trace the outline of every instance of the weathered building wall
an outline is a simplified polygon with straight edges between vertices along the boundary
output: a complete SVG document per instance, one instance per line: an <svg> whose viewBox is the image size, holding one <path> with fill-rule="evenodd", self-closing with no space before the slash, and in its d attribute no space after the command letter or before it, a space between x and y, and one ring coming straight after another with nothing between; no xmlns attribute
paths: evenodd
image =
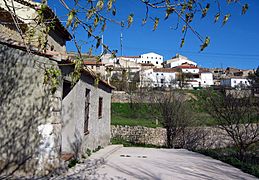
<svg viewBox="0 0 259 180"><path fill-rule="evenodd" d="M94 79L86 75L82 74L82 78L80 80L72 89L67 96L63 99L62 104L62 117L63 121L62 140L62 153L85 153L87 148L92 150L100 146L107 146L110 142L110 126L111 114L110 110L111 104L111 89L103 86L102 87L101 82L97 88L94 84ZM86 102L86 91L89 90L89 94L88 127L88 132L84 133L85 110ZM99 118L98 113L99 97L103 97L103 103L102 112L103 116ZM64 76L70 72L70 70L62 70L65 72Z"/></svg>
<svg viewBox="0 0 259 180"><path fill-rule="evenodd" d="M45 68L57 66L56 62L52 61L45 57L27 53L26 51L20 50L9 45L0 44L0 114L0 174L2 174L4 170L11 170L18 166L17 164L25 165L27 171L32 171L55 167L59 153L60 143L59 135L61 126L60 117L59 95L62 94L58 91L53 96L45 84L43 83L44 79Z"/></svg>
<svg viewBox="0 0 259 180"><path fill-rule="evenodd" d="M20 25L24 30L26 26L27 30L31 29L31 33L27 32L26 31L27 35L23 37L26 41L30 41L27 43L37 47L39 46L39 38L44 36L44 35L41 31L45 30L46 28L49 24L45 25L37 25L36 22L36 18L38 14L35 9L25 5L24 4L19 2L13 1L14 6L15 10L15 14L16 14L18 19L24 23L24 24ZM50 30L49 34L47 38L47 49L50 50L52 46L54 51L62 53L66 53L66 40L63 36L61 32L57 31L55 26L54 30ZM0 29L1 35L5 34L6 38L15 40L17 42L23 43L23 38L22 40L21 36L17 30L16 26L12 23L12 19L10 24L6 22L11 21L5 18L7 17L2 16L1 18L0 16L0 22L4 22L2 23L6 25L0 25ZM6 6L4 1L0 0L0 7L8 12L9 10ZM12 7L12 2L8 1L6 1L8 6ZM30 4L38 5L40 4L32 1L31 0ZM29 38L29 34L33 36Z"/></svg>
<svg viewBox="0 0 259 180"><path fill-rule="evenodd" d="M186 129L185 135L182 134L178 136L175 141L175 147L177 148L181 147L188 148L195 148L199 149L206 148L219 148L228 147L234 144L230 137L226 135L225 131L215 127L200 127L198 128L190 128ZM117 126L111 125L111 132L112 138L121 138L128 141L135 143L150 144L158 146L166 146L167 142L166 129L162 128L150 128L139 126Z"/></svg>

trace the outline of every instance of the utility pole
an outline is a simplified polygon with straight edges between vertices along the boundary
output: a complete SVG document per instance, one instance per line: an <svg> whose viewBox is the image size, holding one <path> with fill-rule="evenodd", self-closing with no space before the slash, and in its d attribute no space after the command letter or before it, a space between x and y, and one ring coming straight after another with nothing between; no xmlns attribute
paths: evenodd
<svg viewBox="0 0 259 180"><path fill-rule="evenodd" d="M121 56L123 56L123 36L121 32L120 39L120 46L121 52Z"/></svg>

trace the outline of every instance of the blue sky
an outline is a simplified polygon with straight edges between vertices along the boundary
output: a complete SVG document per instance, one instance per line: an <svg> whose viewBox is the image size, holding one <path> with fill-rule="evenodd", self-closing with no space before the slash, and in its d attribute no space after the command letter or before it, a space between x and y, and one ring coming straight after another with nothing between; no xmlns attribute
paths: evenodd
<svg viewBox="0 0 259 180"><path fill-rule="evenodd" d="M144 26L140 24L145 15L145 8L140 2L140 0L116 0L117 14L115 18L119 20L126 19L129 14L133 12L134 14L134 24L128 29L126 28L122 29L118 24L108 24L106 31L103 33L104 39L104 43L108 45L113 50L119 50L118 56L120 53L120 34L123 33L123 55L138 55L149 52L154 52L163 55L165 59L169 59L177 53L179 53L195 61L200 65L204 67L228 67L228 66L246 69L251 69L256 68L259 64L259 9L259 0L246 0L240 1L249 3L249 10L245 15L241 16L241 6L237 5L229 5L222 10L226 13L231 13L231 17L226 25L222 27L221 22L214 24L213 20L214 20L213 16L216 13L214 7L211 8L208 14L205 18L196 17L193 26L203 37L210 36L211 42L209 46L203 52L199 52L201 43L196 36L189 31L183 48L180 48L180 43L182 36L181 27L177 30L172 29L176 26L176 18L170 18L166 21L162 20L166 14L162 11L150 11L151 15L160 17L160 22L157 31L152 31L153 22L151 21ZM57 13L61 20L65 20L66 11L60 7L59 1L55 0L49 0L49 4ZM86 32L80 31L76 34L77 39L81 39L88 41ZM67 44L68 51L76 51L73 42ZM97 55L101 53L101 51L100 48L92 52ZM83 46L82 51L87 52L89 46ZM225 0L220 1L224 4ZM92 44L90 40L88 44Z"/></svg>

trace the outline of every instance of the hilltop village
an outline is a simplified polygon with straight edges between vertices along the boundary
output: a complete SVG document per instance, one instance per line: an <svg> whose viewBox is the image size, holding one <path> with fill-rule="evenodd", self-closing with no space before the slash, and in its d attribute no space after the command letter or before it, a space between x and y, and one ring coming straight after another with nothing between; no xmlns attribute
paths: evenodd
<svg viewBox="0 0 259 180"><path fill-rule="evenodd" d="M66 25L58 18L55 11L45 1L21 0L0 0L0 138L0 179L192 179L254 179L259 176L258 165L259 121L259 70L247 70L230 67L226 68L208 68L198 64L196 60L177 54L170 59L164 59L163 55L152 52L135 56L117 56L110 54L94 55L69 52L67 42L76 40L75 35L71 29L78 25L76 10L65 5L65 1L57 1L69 10ZM106 1L101 0L95 1L89 0L84 2L91 8L86 13L89 18L82 25L88 24L87 28L92 28L91 19L96 27L103 17L99 13L105 5L111 11L113 0ZM112 99L117 92L122 100L118 102ZM80 6L81 1L71 1L74 6ZM191 1L188 2L188 9L197 1ZM133 14L127 17L132 24ZM226 162L224 163L205 156L209 156ZM179 7L187 7L186 0ZM170 1L160 1L167 6ZM134 94L137 100L133 102L132 98ZM142 1L147 5L152 1ZM99 43L100 47L100 38L95 37ZM224 164L228 163L238 168Z"/></svg>
<svg viewBox="0 0 259 180"><path fill-rule="evenodd" d="M91 70L97 73L101 77L116 87L117 90L125 90L129 88L141 88L150 87L164 89L172 87L173 88L195 89L211 87L224 87L226 88L249 87L249 75L253 74L255 70L249 69L238 69L233 67L221 68L208 68L200 66L194 60L190 60L188 57L178 54L171 58L172 59L165 60L163 56L152 52L150 53L142 54L138 56L120 56L115 58L108 54L101 56L100 60L93 56L83 55L84 64ZM70 52L70 56L74 56Z"/></svg>

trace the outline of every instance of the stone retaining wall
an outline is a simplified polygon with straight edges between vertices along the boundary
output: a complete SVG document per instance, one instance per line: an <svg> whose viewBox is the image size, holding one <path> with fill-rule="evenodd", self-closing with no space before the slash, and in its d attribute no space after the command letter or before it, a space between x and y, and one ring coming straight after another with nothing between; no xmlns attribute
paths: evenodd
<svg viewBox="0 0 259 180"><path fill-rule="evenodd" d="M174 143L176 148L193 148L197 149L214 148L219 148L228 147L233 145L233 141L227 135L224 131L218 128L214 127L195 127L191 128L187 128L184 134L180 134L176 139ZM111 132L112 138L121 138L130 142L137 143L150 144L158 146L165 146L167 142L166 133L166 129L162 128L150 128L139 126L118 126L120 125L114 126L114 124L111 128Z"/></svg>
<svg viewBox="0 0 259 180"><path fill-rule="evenodd" d="M111 126L111 134L112 138L117 137L124 139L128 141L136 143L149 144L160 146L165 146L166 144L166 129L162 128L149 128L141 126Z"/></svg>
<svg viewBox="0 0 259 180"><path fill-rule="evenodd" d="M129 103L130 101L130 95L124 91L113 91L112 94L112 102L115 103Z"/></svg>

